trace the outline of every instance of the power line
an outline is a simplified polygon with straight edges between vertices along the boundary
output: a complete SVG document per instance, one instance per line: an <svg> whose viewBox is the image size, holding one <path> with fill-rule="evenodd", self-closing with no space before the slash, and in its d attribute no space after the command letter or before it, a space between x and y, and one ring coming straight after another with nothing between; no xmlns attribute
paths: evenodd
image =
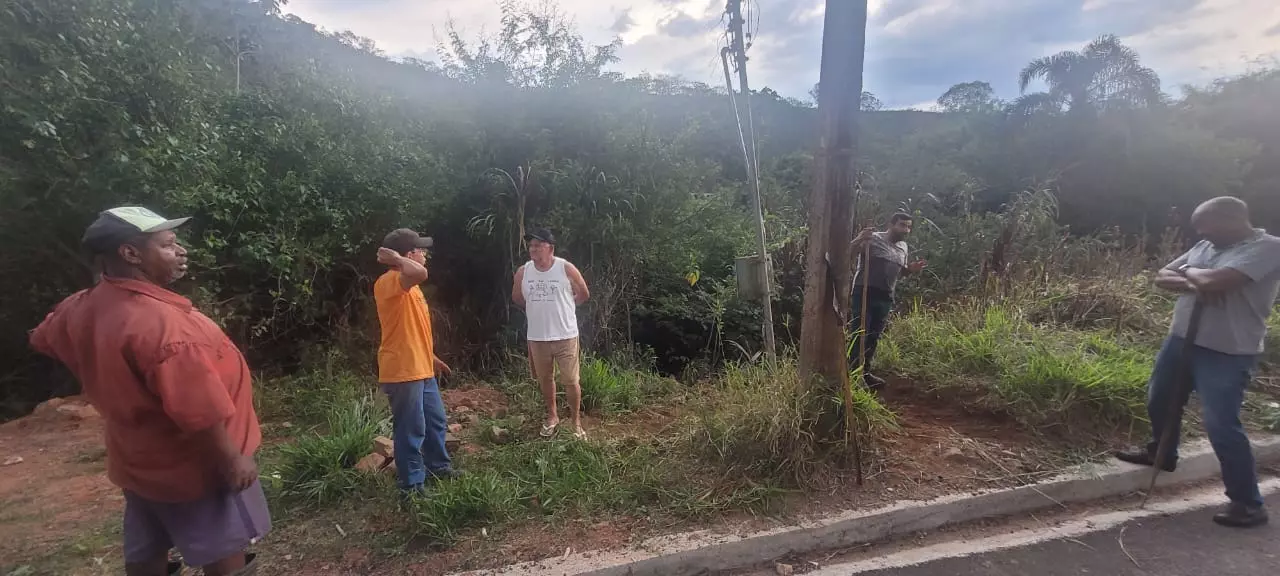
<svg viewBox="0 0 1280 576"><path fill-rule="evenodd" d="M776 349L772 311L772 277L768 252L759 177L759 159L746 65L747 59L743 27L742 0L727 0L726 13L729 18L728 27L730 46L722 49L721 56L729 96L732 102L746 165L748 183L751 187L760 263L759 270L763 301L762 313L763 317L762 330L769 364L774 365L776 361ZM734 56L747 118L747 126L744 132L729 68L728 56L731 52Z"/></svg>

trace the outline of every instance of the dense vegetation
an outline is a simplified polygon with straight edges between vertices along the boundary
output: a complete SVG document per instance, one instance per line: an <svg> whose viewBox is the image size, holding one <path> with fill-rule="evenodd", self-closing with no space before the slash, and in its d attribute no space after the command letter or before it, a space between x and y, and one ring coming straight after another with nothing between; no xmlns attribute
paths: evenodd
<svg viewBox="0 0 1280 576"><path fill-rule="evenodd" d="M274 544L292 554L306 548L306 524L369 523L360 545L396 556L410 536L425 536L433 547L530 523L619 517L667 527L689 518L731 510L765 510L799 489L851 485L844 457L818 438L818 409L843 400L800 383L791 353L772 368L759 362L758 306L737 296L732 264L755 244L736 125L725 90L675 78L613 74L616 45L588 46L557 14L506 2L498 34L489 38L448 37L439 64L386 58L371 41L346 33L330 34L280 12L278 0L9 0L0 11L0 231L9 248L0 257L0 345L0 418L20 414L45 397L74 391L74 381L27 349L26 334L55 302L90 281L77 239L99 209L141 203L166 214L196 216L183 239L192 248L193 273L179 288L228 329L261 375L256 398L269 437L261 465L279 527ZM1261 225L1280 227L1280 69L1260 70L1171 96L1131 49L1105 35L1081 48L1033 61L1018 76L1025 94L1005 102L982 80L958 84L939 96L936 111L886 110L872 93L862 95L858 226L902 208L918 215L911 249L930 262L926 273L908 280L878 361L883 370L970 407L999 412L1047 436L1070 437L1076 450L1143 416L1144 382L1171 308L1170 298L1150 289L1149 269L1185 246L1186 212L1201 199L1231 193L1249 200ZM415 227L436 237L428 290L440 352L468 380L499 391L505 406L468 421L458 459L468 474L399 509L389 477L352 468L389 427L387 408L371 387L374 322L368 299L377 239L398 225ZM584 312L583 402L598 421L590 442L536 439L542 402L519 358L522 316L506 302L525 226L551 226L593 287ZM777 271L776 333L787 348L798 338L816 109L766 88L753 94L770 250ZM882 466L896 409L859 388L853 398L865 435L868 467ZM1249 398L1253 422L1280 431L1280 404ZM1053 472L1063 460L1040 459L1018 479Z"/></svg>
<svg viewBox="0 0 1280 576"><path fill-rule="evenodd" d="M368 300L374 241L393 226L410 225L437 237L429 292L443 356L472 370L496 370L518 340L522 319L505 301L524 225L550 225L562 239L561 252L584 269L595 293L583 320L589 347L603 355L639 351L667 373L692 375L758 350L758 312L735 295L732 258L751 253L751 234L735 123L723 90L668 77L624 77L608 71L618 45L588 46L556 15L507 5L498 35L484 40L450 36L439 64L385 58L370 41L346 33L328 34L280 12L276 0L12 0L0 12L0 230L9 248L0 259L0 356L9 360L0 376L0 397L11 414L75 385L26 350L25 334L55 302L89 280L75 240L99 209L133 202L197 219L186 233L196 270L182 288L225 325L262 370L293 371L325 345L368 350ZM948 295L1064 270L1089 274L1126 235L1156 238L1199 199L1232 192L1253 202L1265 224L1279 219L1280 71L1264 70L1171 96L1161 92L1158 77L1114 38L1104 37L1081 50L1033 62L1021 76L1025 87L1042 80L1048 90L1003 103L983 81L957 85L939 98L939 112L880 110L863 115L861 191L871 211L903 206L922 215L916 250L931 261L930 273L909 287L914 295ZM816 110L765 88L752 96L760 137L769 236L782 298L775 316L784 344L798 335L803 238Z"/></svg>

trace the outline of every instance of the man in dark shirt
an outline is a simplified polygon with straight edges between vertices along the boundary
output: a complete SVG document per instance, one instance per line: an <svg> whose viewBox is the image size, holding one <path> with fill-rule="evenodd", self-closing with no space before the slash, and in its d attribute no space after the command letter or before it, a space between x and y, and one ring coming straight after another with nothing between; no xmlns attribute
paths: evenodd
<svg viewBox="0 0 1280 576"><path fill-rule="evenodd" d="M872 228L865 229L852 241L851 248L858 257L854 281L850 330L855 334L853 351L850 358L851 369L863 368L863 378L868 387L874 390L883 387L885 381L870 372L871 361L893 305L896 283L900 277L921 271L927 265L922 259L908 264L908 247L905 240L912 230L913 219L909 214L897 213L891 217L889 225L884 231L876 231ZM861 353L859 339L864 328L861 315L864 292L866 301L866 343L865 364L860 362ZM867 263L862 262L869 255Z"/></svg>

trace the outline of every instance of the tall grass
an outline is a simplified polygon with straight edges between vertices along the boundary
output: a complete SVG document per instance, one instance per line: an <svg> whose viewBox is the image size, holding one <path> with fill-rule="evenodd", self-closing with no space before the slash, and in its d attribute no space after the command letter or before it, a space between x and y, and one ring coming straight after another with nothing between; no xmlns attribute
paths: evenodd
<svg viewBox="0 0 1280 576"><path fill-rule="evenodd" d="M291 443L280 446L275 457L277 464L269 476L274 493L286 502L315 506L328 505L360 492L368 483L368 475L353 468L357 461L370 452L374 438L389 431L390 422L376 404L372 394L356 400L332 404L327 420L327 430L308 434Z"/></svg>
<svg viewBox="0 0 1280 576"><path fill-rule="evenodd" d="M1030 323L1023 308L1004 304L984 305L977 299L956 302L935 310L926 310L917 304L894 319L877 359L882 365L938 389L966 389L979 391L988 405L1007 412L1027 424L1063 423L1079 416L1113 423L1144 415L1145 388L1154 357L1155 340L1109 330L1075 330L1056 325Z"/></svg>
<svg viewBox="0 0 1280 576"><path fill-rule="evenodd" d="M775 370L756 364L731 364L695 404L697 422L688 439L694 451L731 472L761 479L781 480L792 485L812 485L833 463L827 434L822 431L831 425L827 416L839 413L842 393L829 398L800 383L795 359L789 356L779 357ZM859 419L874 435L893 425L893 415L870 394L858 388L855 392L855 409Z"/></svg>
<svg viewBox="0 0 1280 576"><path fill-rule="evenodd" d="M640 407L646 400L672 391L679 383L667 378L661 377L647 370L631 367L601 358L587 355L583 359L580 370L580 380L583 408L590 411L599 411L606 414L630 412Z"/></svg>
<svg viewBox="0 0 1280 576"><path fill-rule="evenodd" d="M335 348L317 355L309 370L289 376L259 380L255 382L255 404L259 416L264 422L277 423L288 422L296 427L314 427L326 424L330 418L334 406L346 406L363 400L376 389L373 374L363 374L351 369L360 364Z"/></svg>

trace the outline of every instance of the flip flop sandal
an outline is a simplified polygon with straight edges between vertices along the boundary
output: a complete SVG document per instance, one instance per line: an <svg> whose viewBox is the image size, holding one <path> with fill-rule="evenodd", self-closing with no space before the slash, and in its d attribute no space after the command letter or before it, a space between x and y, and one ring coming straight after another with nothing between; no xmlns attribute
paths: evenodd
<svg viewBox="0 0 1280 576"><path fill-rule="evenodd" d="M581 428L577 428L573 434L576 439L582 441L587 441L587 434L585 430Z"/></svg>
<svg viewBox="0 0 1280 576"><path fill-rule="evenodd" d="M549 438L553 436L557 427L560 422L556 422L558 423L548 426L544 424L541 428L540 435L545 438Z"/></svg>

